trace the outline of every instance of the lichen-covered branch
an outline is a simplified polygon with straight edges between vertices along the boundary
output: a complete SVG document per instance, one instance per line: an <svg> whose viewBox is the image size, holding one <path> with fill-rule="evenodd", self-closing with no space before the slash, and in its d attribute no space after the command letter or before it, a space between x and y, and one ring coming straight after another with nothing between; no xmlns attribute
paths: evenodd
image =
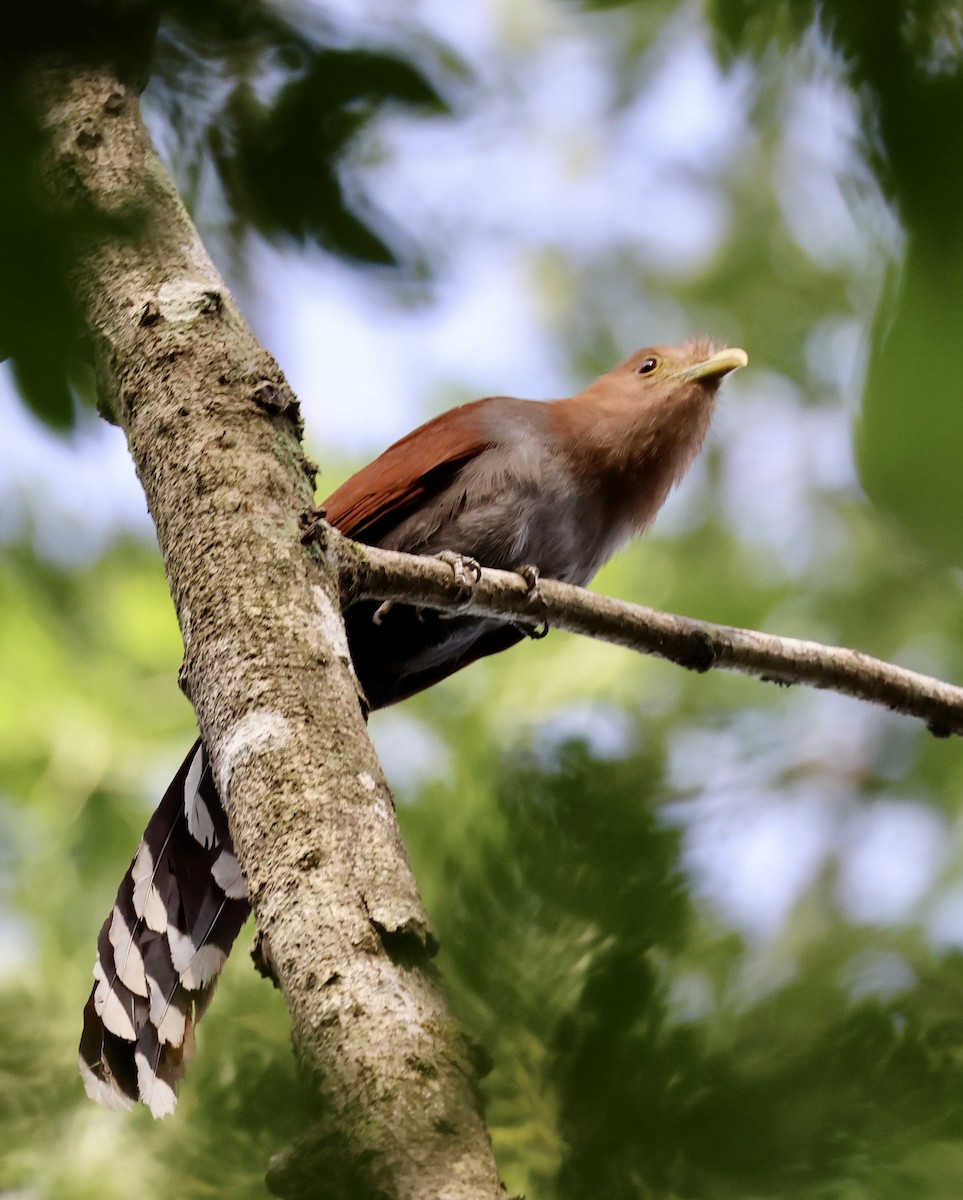
<svg viewBox="0 0 963 1200"><path fill-rule="evenodd" d="M701 621L632 604L556 581L540 580L534 602L528 581L515 573L485 569L468 601L446 562L351 543L332 533L329 545L339 565L345 603L368 599L396 600L442 610L457 608L459 612L502 617L532 624L539 622L667 659L691 670L706 671L713 668L741 673L784 685L799 684L836 691L924 721L936 736L963 735L963 689L853 650Z"/></svg>
<svg viewBox="0 0 963 1200"><path fill-rule="evenodd" d="M448 1012L432 965L433 937L399 837L392 801L365 729L340 616L336 581L320 555L302 544L297 519L312 503L313 472L302 454L297 404L275 361L260 347L206 253L143 127L136 94L110 70L61 64L34 71L31 96L52 140L44 177L51 204L88 204L105 215L104 233L76 265L75 288L90 334L100 399L124 431L154 519L185 644L183 684L198 714L260 929L269 942L273 968L291 1014L295 1047L319 1094L317 1129L276 1165L271 1184L285 1195L490 1199L503 1195L476 1097L471 1056Z"/></svg>

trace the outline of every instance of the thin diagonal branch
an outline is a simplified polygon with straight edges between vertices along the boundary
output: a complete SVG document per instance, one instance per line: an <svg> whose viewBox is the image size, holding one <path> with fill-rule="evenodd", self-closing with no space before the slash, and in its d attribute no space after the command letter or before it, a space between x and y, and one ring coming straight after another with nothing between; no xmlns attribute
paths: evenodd
<svg viewBox="0 0 963 1200"><path fill-rule="evenodd" d="M485 569L467 604L448 564L434 558L418 557L361 545L333 536L330 545L338 565L345 604L367 599L402 601L436 609L507 618L531 624L544 620L551 626L610 642L702 672L715 669L737 672L782 685L799 684L835 691L922 720L936 736L963 735L963 688L872 657L859 651L702 621L633 604L557 581L540 580L535 604L527 581L516 573Z"/></svg>

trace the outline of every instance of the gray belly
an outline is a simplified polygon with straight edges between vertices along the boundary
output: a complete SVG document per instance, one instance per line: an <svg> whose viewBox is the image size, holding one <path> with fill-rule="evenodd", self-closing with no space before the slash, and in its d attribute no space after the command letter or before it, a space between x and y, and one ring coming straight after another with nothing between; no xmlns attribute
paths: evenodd
<svg viewBox="0 0 963 1200"><path fill-rule="evenodd" d="M523 565L535 566L546 577L583 586L628 538L628 526L614 528L598 505L582 500L565 470L552 460L542 465L537 484L521 471L512 456L491 451L468 464L455 481L422 511L404 521L380 543L386 547L421 554L437 554L445 550L472 556L484 566L511 571Z"/></svg>
<svg viewBox="0 0 963 1200"><path fill-rule="evenodd" d="M378 540L383 547L427 556L447 551L474 557L482 566L505 570L534 565L542 576L584 586L627 537L628 525L616 529L598 501L586 500L558 460L528 443L511 450L488 451L471 461L448 487ZM394 606L377 626L371 620L377 605L367 603L350 610L347 616L348 637L358 675L373 708L389 704L428 686L479 657L502 650L524 636L515 625L487 618L448 616L401 605Z"/></svg>

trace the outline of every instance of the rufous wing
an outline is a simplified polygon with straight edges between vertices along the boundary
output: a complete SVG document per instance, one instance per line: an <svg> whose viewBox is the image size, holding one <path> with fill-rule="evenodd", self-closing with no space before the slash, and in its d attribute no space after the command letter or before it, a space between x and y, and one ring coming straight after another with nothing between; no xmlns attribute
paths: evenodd
<svg viewBox="0 0 963 1200"><path fill-rule="evenodd" d="M484 399L469 403L432 419L395 443L371 463L351 477L323 503L327 521L346 535L369 544L376 544L382 535L433 496L443 490L462 466L493 444L483 419L484 408L491 400Z"/></svg>

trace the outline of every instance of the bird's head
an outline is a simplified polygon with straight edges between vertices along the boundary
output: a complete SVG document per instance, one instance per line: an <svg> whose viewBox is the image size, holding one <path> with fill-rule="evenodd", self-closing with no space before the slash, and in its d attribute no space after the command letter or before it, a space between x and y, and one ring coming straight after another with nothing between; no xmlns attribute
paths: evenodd
<svg viewBox="0 0 963 1200"><path fill-rule="evenodd" d="M646 406L660 405L671 399L680 404L697 398L700 394L707 399L713 398L721 381L728 373L748 365L748 356L743 349L722 347L707 339L690 340L678 347L649 347L638 351L602 378L616 384L612 391L623 396L634 394Z"/></svg>
<svg viewBox="0 0 963 1200"><path fill-rule="evenodd" d="M601 480L616 494L630 497L636 526L643 529L698 452L709 426L720 381L729 373L748 364L748 356L742 349L721 347L707 339L695 339L676 347L655 346L639 350L574 397L557 403L556 427L575 471Z"/></svg>
<svg viewBox="0 0 963 1200"><path fill-rule="evenodd" d="M639 350L563 405L564 418L610 441L613 447L622 439L645 439L648 433L672 442L695 435L700 443L709 422L720 382L729 373L748 364L748 356L742 349L721 347L707 339L694 339L677 347L655 346Z"/></svg>

